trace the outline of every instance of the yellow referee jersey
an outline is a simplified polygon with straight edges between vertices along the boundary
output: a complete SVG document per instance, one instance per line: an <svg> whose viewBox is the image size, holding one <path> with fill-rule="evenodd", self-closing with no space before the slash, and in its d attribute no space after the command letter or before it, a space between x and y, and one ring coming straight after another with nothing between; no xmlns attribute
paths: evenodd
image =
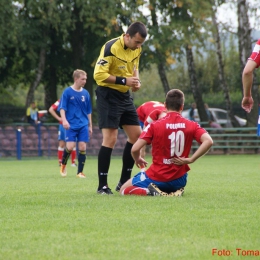
<svg viewBox="0 0 260 260"><path fill-rule="evenodd" d="M119 77L132 77L135 70L138 70L139 65L139 61L141 53L141 48L134 50L128 49L130 48L125 48L124 43L123 36L126 34L123 34L118 38L113 39L104 44L101 50L100 55L95 66L94 73L94 78L97 84L100 86L108 87L119 91L124 93L128 91L130 87L123 85L107 83L104 83L104 79L105 80L111 75Z"/></svg>

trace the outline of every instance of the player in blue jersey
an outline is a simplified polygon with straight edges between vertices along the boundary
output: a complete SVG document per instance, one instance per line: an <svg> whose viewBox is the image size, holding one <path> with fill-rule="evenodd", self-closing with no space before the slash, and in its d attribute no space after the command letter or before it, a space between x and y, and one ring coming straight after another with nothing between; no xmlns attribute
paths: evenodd
<svg viewBox="0 0 260 260"><path fill-rule="evenodd" d="M78 166L77 177L81 178L85 178L83 171L84 166L86 158L86 143L89 142L89 138L92 133L92 119L91 115L92 111L91 100L89 93L86 89L83 88L86 83L87 75L85 71L76 69L73 74L74 84L65 89L62 95L59 107L59 109L62 120L63 127L66 129L66 147L64 151L60 171L61 176L64 177L67 175L66 166L69 157L73 149L76 145L76 141L78 141L79 154L78 155Z"/></svg>

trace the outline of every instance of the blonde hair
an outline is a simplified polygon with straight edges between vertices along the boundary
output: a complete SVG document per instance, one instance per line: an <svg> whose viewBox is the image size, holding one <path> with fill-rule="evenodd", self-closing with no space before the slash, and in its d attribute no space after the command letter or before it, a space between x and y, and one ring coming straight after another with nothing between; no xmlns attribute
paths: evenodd
<svg viewBox="0 0 260 260"><path fill-rule="evenodd" d="M76 69L73 73L73 79L81 77L79 76L81 75L86 75L88 74L84 71L79 69Z"/></svg>

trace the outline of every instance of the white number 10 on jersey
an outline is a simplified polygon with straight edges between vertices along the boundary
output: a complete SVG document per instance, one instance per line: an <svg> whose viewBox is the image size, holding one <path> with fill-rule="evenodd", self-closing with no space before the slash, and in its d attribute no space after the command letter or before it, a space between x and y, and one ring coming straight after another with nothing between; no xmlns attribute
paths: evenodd
<svg viewBox="0 0 260 260"><path fill-rule="evenodd" d="M183 131L178 131L176 132L171 132L173 133L169 135L168 138L169 139L171 140L171 157L173 157L175 155L179 157L180 156L181 156L184 150L184 148L185 140Z"/></svg>

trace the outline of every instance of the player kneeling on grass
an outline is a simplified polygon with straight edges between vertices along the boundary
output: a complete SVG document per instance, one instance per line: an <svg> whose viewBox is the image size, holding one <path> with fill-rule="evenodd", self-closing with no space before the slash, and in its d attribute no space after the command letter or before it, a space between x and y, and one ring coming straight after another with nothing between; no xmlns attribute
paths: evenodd
<svg viewBox="0 0 260 260"><path fill-rule="evenodd" d="M187 182L187 173L190 169L188 165L194 162L200 157L207 153L213 143L212 139L205 129L201 127L198 123L189 120L182 117L181 113L184 107L184 93L177 89L172 89L167 93L165 103L168 115L150 124L145 128L137 141L133 146L131 151L137 167L142 168L146 167L147 163L141 156L140 152L143 146L147 144L152 144L152 164L146 171L142 171L128 181L121 187L120 192L123 195L133 195L172 196L182 196ZM193 140L201 144L194 154L190 158L189 156Z"/></svg>

